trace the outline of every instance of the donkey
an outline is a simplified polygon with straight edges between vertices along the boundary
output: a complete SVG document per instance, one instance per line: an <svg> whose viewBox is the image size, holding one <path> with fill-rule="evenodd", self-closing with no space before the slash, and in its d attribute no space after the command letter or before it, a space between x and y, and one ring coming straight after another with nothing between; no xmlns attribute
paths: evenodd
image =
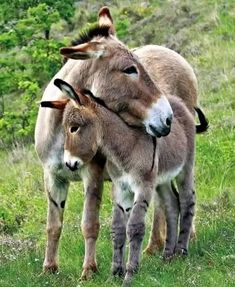
<svg viewBox="0 0 235 287"><path fill-rule="evenodd" d="M152 196L156 187L160 197L164 199L166 211L167 227L167 238L164 255L167 259L175 253L186 254L188 249L188 243L194 214L195 196L193 185L194 150L196 130L193 117L181 100L174 97L168 97L174 113L174 119L172 123L171 132L168 136L157 140L156 149L152 137L140 130L129 126L118 116L114 113L99 99L95 102L89 98L95 98L90 91L75 91L69 84L57 78L54 83L72 100L72 104L66 105L68 101L47 101L41 102L41 107L49 107L64 110L63 125L65 134L64 157L65 164L70 168L86 166L99 151L107 157L107 170L114 184L113 190L115 203L112 222L113 238L113 251L112 274L123 275L125 271L124 264L124 256L126 233L130 244L128 261L126 267L125 284L130 282L139 265L141 246L145 231L145 216ZM179 192L180 212L177 198L172 196L171 182L175 177L178 184ZM179 211L180 213L180 230L178 240L177 235Z"/></svg>
<svg viewBox="0 0 235 287"><path fill-rule="evenodd" d="M172 111L165 94L174 94L183 100L190 111L194 114L194 109L197 105L197 83L195 75L189 64L178 54L166 48L152 45L136 49L132 52L115 37L113 20L107 7L103 7L99 13L99 25L78 39L73 47L61 48L61 54L65 56L68 60L51 81L45 90L42 100L61 100L63 95L53 84L53 80L57 77L65 80L75 87L87 88L104 100L108 107L121 116L129 125L144 126L149 134L166 135L170 130L170 123L172 115ZM85 255L83 267L82 278L86 279L92 271L96 271L95 245L99 230L99 211L102 194L103 172L105 164L105 158L99 153L94 157L87 167L87 172L70 172L64 165L63 159L64 151L64 137L62 125L62 112L40 108L35 129L35 147L43 166L45 187L48 195L47 240L44 267L44 271L56 271L58 267L57 253L60 235L62 230L64 209L70 180L77 180L82 178L84 182L85 194L84 210L82 221L82 230L85 240ZM157 237L157 246L163 245L164 240L159 233L154 232L150 243L151 251L155 246ZM163 212L155 211L160 225L164 223Z"/></svg>

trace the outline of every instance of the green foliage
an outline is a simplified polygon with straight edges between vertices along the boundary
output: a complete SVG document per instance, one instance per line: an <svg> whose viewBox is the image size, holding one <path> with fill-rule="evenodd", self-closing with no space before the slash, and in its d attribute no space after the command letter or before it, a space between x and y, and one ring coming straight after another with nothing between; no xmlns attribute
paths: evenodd
<svg viewBox="0 0 235 287"><path fill-rule="evenodd" d="M73 1L69 1L65 3L61 1L54 1L52 6L52 1L44 1L44 3L38 3L41 1L19 1L16 5L17 8L22 7L14 13L13 7L8 11L15 21L5 15L5 23L2 27L3 32L0 36L0 41L2 49L0 56L0 78L1 82L0 95L0 133L1 143L5 144L21 140L32 140L33 132L38 108L36 102L42 94L42 87L59 69L61 65L61 58L58 52L60 47L64 45L64 41L51 38L50 33L52 25L60 20L60 16L66 19L73 15ZM0 9L6 9L5 4L0 4ZM29 5L36 5L31 7Z"/></svg>
<svg viewBox="0 0 235 287"><path fill-rule="evenodd" d="M59 13L52 8L47 5L48 4L42 3L44 4L39 4L38 6L30 8L28 8L26 16L24 19L18 21L18 22L15 26L15 33L18 35L19 39L19 44L21 44L21 46L27 45L27 42L31 40L32 38L35 39L35 37L40 37L43 32L46 33L46 31L50 31L52 24L57 22L59 19Z"/></svg>
<svg viewBox="0 0 235 287"><path fill-rule="evenodd" d="M128 29L130 25L129 19L128 18L124 18L125 17L121 18L121 19L117 21L116 26L117 31L117 35L119 38L123 38L126 34L128 31Z"/></svg>
<svg viewBox="0 0 235 287"><path fill-rule="evenodd" d="M60 17L66 20L70 20L74 13L74 0L68 0L64 1L58 0L42 0L44 1L38 0L14 0L10 1L2 0L0 12L0 24L1 22L9 24L9 21L16 20L23 18L24 18L27 13L28 9L33 9L38 6L42 6L46 5L47 9L57 11L58 14L59 12ZM44 8L41 8L44 14ZM39 12L38 8L36 10Z"/></svg>

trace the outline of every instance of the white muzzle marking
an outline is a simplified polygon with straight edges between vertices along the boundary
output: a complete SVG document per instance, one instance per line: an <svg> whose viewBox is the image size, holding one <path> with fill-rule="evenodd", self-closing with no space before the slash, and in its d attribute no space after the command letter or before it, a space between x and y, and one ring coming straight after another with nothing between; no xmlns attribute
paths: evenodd
<svg viewBox="0 0 235 287"><path fill-rule="evenodd" d="M161 96L159 100L152 105L152 107L148 110L146 119L144 120L144 124L146 128L147 133L151 135L151 136L155 136L159 137L168 135L170 131L172 119L173 119L173 112L168 100L165 96Z"/></svg>
<svg viewBox="0 0 235 287"><path fill-rule="evenodd" d="M64 150L64 161L66 165L70 170L74 171L80 168L81 168L84 163L80 158L75 156L71 155L70 151L66 150Z"/></svg>

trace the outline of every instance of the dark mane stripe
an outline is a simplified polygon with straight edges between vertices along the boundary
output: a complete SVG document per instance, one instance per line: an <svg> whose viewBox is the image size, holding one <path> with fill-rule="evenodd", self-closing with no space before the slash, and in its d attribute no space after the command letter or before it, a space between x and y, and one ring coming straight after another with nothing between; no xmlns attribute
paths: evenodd
<svg viewBox="0 0 235 287"><path fill-rule="evenodd" d="M95 97L91 91L87 89L82 89L81 91L82 95L83 93L87 95L95 101L95 102L109 110L113 112L113 111L109 109L103 100L97 97Z"/></svg>
<svg viewBox="0 0 235 287"><path fill-rule="evenodd" d="M123 120L123 118L117 113L116 113L111 109L107 106L103 100L93 95L93 94L90 90L86 89L81 89L81 93L86 95L90 97L94 102L101 106L102 106L111 112L116 114L126 125L134 129L134 128L137 129L142 129L141 127L130 124L129 124ZM144 130L143 131L144 133Z"/></svg>
<svg viewBox="0 0 235 287"><path fill-rule="evenodd" d="M101 28L98 24L94 26L87 30L82 31L79 36L79 38L75 40L71 43L73 46L86 43L92 40L93 38L98 37L108 37L110 34L109 29L111 28L108 26L101 26Z"/></svg>

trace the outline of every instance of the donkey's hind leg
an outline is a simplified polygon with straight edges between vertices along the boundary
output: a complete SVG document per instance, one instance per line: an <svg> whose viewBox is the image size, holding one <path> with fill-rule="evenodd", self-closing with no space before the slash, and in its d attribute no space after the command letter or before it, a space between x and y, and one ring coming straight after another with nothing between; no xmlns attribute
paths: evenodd
<svg viewBox="0 0 235 287"><path fill-rule="evenodd" d="M156 192L154 195L155 198L154 203L154 211L152 225L151 232L149 240L148 245L144 251L146 253L150 255L152 255L157 251L159 251L163 249L165 243L166 233L166 223L165 212L162 205L161 200Z"/></svg>
<svg viewBox="0 0 235 287"><path fill-rule="evenodd" d="M195 210L196 197L194 189L193 178L193 170L188 169L185 169L176 179L179 192L180 210L180 230L179 234L178 241L175 252L179 255L187 255L188 251L188 247L190 235L192 229Z"/></svg>
<svg viewBox="0 0 235 287"><path fill-rule="evenodd" d="M47 241L45 255L44 264L43 264L45 272L56 272L58 269L58 261L57 257L59 241L61 233L63 222L63 216L65 204L67 196L68 187L69 185L68 181L59 177L47 170L44 173L44 177L45 187L48 197L48 203L47 226Z"/></svg>
<svg viewBox="0 0 235 287"><path fill-rule="evenodd" d="M158 186L157 189L158 194L165 209L166 218L167 226L167 233L164 251L163 256L163 260L167 260L171 259L174 254L175 249L176 247L178 230L179 208L179 196L173 184L174 183L169 182Z"/></svg>

